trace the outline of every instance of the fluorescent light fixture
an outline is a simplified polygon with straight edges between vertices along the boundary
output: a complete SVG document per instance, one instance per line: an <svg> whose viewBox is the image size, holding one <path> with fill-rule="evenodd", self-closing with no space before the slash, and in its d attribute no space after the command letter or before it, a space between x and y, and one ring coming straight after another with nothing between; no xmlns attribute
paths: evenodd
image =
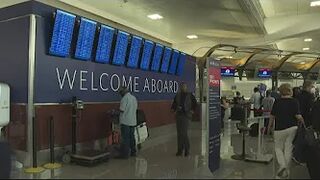
<svg viewBox="0 0 320 180"><path fill-rule="evenodd" d="M303 51L307 51L311 49L307 47L302 49Z"/></svg>
<svg viewBox="0 0 320 180"><path fill-rule="evenodd" d="M147 17L153 20L158 20L163 18L161 15L157 14L150 14L152 15L148 15Z"/></svg>
<svg viewBox="0 0 320 180"><path fill-rule="evenodd" d="M300 62L301 66L302 65L306 64L306 62Z"/></svg>
<svg viewBox="0 0 320 180"><path fill-rule="evenodd" d="M303 40L306 42L311 42L313 40L311 38L307 38Z"/></svg>
<svg viewBox="0 0 320 180"><path fill-rule="evenodd" d="M320 6L320 1L312 1L310 4L311 7Z"/></svg>
<svg viewBox="0 0 320 180"><path fill-rule="evenodd" d="M196 35L187 35L187 38L190 39L197 39L199 37Z"/></svg>
<svg viewBox="0 0 320 180"><path fill-rule="evenodd" d="M230 56L229 55L229 59L232 59L234 57Z"/></svg>

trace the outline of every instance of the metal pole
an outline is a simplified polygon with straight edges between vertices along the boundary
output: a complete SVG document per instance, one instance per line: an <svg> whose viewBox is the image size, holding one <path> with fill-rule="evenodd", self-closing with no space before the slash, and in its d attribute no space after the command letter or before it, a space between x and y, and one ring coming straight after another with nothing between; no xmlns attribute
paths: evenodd
<svg viewBox="0 0 320 180"><path fill-rule="evenodd" d="M33 168L37 168L37 130L36 126L37 128L34 116L32 120L33 128L33 147L32 151L33 155Z"/></svg>
<svg viewBox="0 0 320 180"><path fill-rule="evenodd" d="M50 127L49 132L50 132L49 139L50 137L49 141L50 145L49 143L50 147L50 163L54 164L54 125L53 116L50 116L49 125L49 129Z"/></svg>
<svg viewBox="0 0 320 180"><path fill-rule="evenodd" d="M77 107L73 106L72 115L72 154L76 154L76 119L77 117L76 108Z"/></svg>

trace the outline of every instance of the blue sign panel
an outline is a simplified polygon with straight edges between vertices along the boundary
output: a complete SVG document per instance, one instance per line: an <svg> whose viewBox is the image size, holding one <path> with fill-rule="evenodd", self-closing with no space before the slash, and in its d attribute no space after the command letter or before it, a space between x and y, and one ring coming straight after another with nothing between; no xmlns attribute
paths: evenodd
<svg viewBox="0 0 320 180"><path fill-rule="evenodd" d="M151 58L154 45L154 43L152 41L146 40L144 44L144 48L142 57L141 62L140 68L144 70L149 70L150 62Z"/></svg>
<svg viewBox="0 0 320 180"><path fill-rule="evenodd" d="M169 69L169 74L176 74L177 65L179 56L179 51L175 50L174 51L172 57L171 63Z"/></svg>
<svg viewBox="0 0 320 180"><path fill-rule="evenodd" d="M96 62L105 63L109 63L110 61L111 51L114 34L115 29L104 25L101 25L100 33L99 38L96 54L95 60Z"/></svg>
<svg viewBox="0 0 320 180"><path fill-rule="evenodd" d="M177 75L179 75L179 76L183 74L185 64L186 60L186 54L182 53L181 52L179 59L179 61L177 69Z"/></svg>
<svg viewBox="0 0 320 180"><path fill-rule="evenodd" d="M163 53L163 45L159 44L156 44L154 54L152 63L151 68L152 71L158 72L161 64L161 60Z"/></svg>
<svg viewBox="0 0 320 180"><path fill-rule="evenodd" d="M55 17L55 21L53 31L50 48L49 49L49 54L64 57L69 56L70 50L75 21L76 16L59 10L57 10Z"/></svg>
<svg viewBox="0 0 320 180"><path fill-rule="evenodd" d="M168 72L169 64L171 56L171 53L172 49L167 47L165 49L163 58L161 68L161 72L166 73Z"/></svg>
<svg viewBox="0 0 320 180"><path fill-rule="evenodd" d="M131 47L129 56L127 64L128 67L136 68L138 67L138 63L140 54L140 50L142 45L142 38L137 36L133 36L131 42Z"/></svg>
<svg viewBox="0 0 320 180"><path fill-rule="evenodd" d="M96 29L96 22L83 18L81 18L79 34L78 35L77 46L76 44L75 58L77 58L83 60L87 60L91 59L91 57L93 45Z"/></svg>
<svg viewBox="0 0 320 180"><path fill-rule="evenodd" d="M113 59L113 64L118 65L123 65L125 62L126 55L128 44L129 38L129 34L125 32L121 31L118 32L118 33L116 45L114 54Z"/></svg>

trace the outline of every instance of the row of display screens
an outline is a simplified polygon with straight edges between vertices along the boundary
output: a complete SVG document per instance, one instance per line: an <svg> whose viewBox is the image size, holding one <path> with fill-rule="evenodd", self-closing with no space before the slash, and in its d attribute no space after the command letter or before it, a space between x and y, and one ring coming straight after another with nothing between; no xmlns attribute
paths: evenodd
<svg viewBox="0 0 320 180"><path fill-rule="evenodd" d="M103 63L111 63L115 65L125 65L132 68L139 68L145 70L150 70L158 72L181 75L183 71L186 58L186 54L185 54L149 40L145 40L141 37L135 36L123 31L117 30L111 27L101 24L96 47L94 47L95 37L97 27L97 23L85 18L81 18L74 56L76 59L85 60L90 60L92 57L92 53L96 48L94 59L96 62ZM70 50L72 42L76 18L75 15L59 10L57 10L55 17L55 21L50 45L49 54L64 57L70 56Z"/></svg>
<svg viewBox="0 0 320 180"><path fill-rule="evenodd" d="M221 67L221 75L223 76L230 77L234 77L235 75L235 69L234 67L224 66L225 67ZM258 69L258 77L263 78L270 78L271 76L271 69L267 68L262 68Z"/></svg>

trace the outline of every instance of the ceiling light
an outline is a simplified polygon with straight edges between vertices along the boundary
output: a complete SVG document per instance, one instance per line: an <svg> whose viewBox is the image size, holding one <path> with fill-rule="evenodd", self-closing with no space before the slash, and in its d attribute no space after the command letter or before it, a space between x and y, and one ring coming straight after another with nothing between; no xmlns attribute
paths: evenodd
<svg viewBox="0 0 320 180"><path fill-rule="evenodd" d="M229 55L229 59L232 59L234 57L230 56Z"/></svg>
<svg viewBox="0 0 320 180"><path fill-rule="evenodd" d="M187 35L187 38L190 39L197 39L199 37L196 35Z"/></svg>
<svg viewBox="0 0 320 180"><path fill-rule="evenodd" d="M300 62L301 66L302 65L306 64L306 62Z"/></svg>
<svg viewBox="0 0 320 180"><path fill-rule="evenodd" d="M310 4L311 7L320 6L320 1L312 1Z"/></svg>
<svg viewBox="0 0 320 180"><path fill-rule="evenodd" d="M148 15L147 17L153 20L158 20L163 18L161 15L157 14L150 14L152 15Z"/></svg>
<svg viewBox="0 0 320 180"><path fill-rule="evenodd" d="M311 42L313 40L311 38L307 38L303 40L306 42Z"/></svg>
<svg viewBox="0 0 320 180"><path fill-rule="evenodd" d="M304 48L301 50L306 51L310 50L310 48Z"/></svg>

